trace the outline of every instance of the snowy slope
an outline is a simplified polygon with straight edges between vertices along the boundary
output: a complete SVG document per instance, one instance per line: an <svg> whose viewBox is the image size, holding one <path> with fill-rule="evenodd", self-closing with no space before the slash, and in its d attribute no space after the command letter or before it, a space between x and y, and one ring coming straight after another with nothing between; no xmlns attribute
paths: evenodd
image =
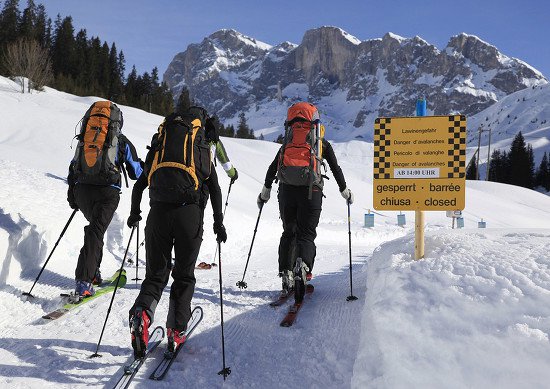
<svg viewBox="0 0 550 389"><path fill-rule="evenodd" d="M479 133L479 127L483 129L481 136L480 165L486 163L487 159L489 139L489 128L491 132L491 139L490 153L496 149L508 152L513 139L520 130L525 139L533 148L537 168L544 153L550 151L550 84L540 86L536 86L513 93L507 96L493 105L468 119L468 154L470 158L477 149ZM485 177L486 168L481 166L480 171L482 178Z"/></svg>
<svg viewBox="0 0 550 389"><path fill-rule="evenodd" d="M344 388L381 387L486 387L495 382L500 387L518 387L521 382L531 387L544 387L550 378L548 344L550 329L550 263L547 257L550 228L550 198L535 192L500 184L468 181L464 230L450 230L451 221L441 212L427 212L426 259L417 263L410 258L414 250L413 213L405 212L409 224L403 229L396 225L396 212L377 213L375 229L363 229L363 214L372 207L372 144L358 141L335 144L335 152L357 201L352 205L353 292L360 300L346 303L349 287L347 209L333 179L327 182L317 241L318 251L314 273L315 292L292 329L278 326L286 308L273 309L267 305L281 285L277 275L277 247L281 229L275 193L262 214L246 278L249 288L242 292L234 285L241 279L258 211L255 202L268 166L278 149L275 143L250 140L223 139L229 155L239 170L239 179L232 188L225 222L230 239L222 247L225 332L227 361L233 372L225 383L217 373L221 368L219 289L217 270L196 272L197 282L193 304L202 305L206 317L182 352L165 382L152 384L147 378L154 363L148 363L136 381L136 387L261 387L268 388L317 387ZM10 81L0 78L0 108L3 120L0 126L0 306L0 386L5 387L110 387L113 383L110 376L119 371L130 353L127 314L140 288L131 282L117 294L100 349L103 358L89 359L96 347L110 299L101 297L54 323L45 323L39 317L57 307L56 295L73 287L74 269L82 241L84 218L78 213L33 291L37 299L25 302L20 292L28 291L69 216L64 178L73 151L69 147L75 125L94 98L80 98L49 89L43 94L21 95ZM106 275L118 268L131 231L124 224L130 208L130 189L123 188L120 206L106 235L102 272ZM141 153L162 118L124 106L125 132ZM210 205L206 211L204 240L198 261L213 262L215 246ZM168 287L159 305L155 324L162 325L167 312ZM218 166L224 196L230 183ZM487 222L488 230L474 228L482 217ZM144 275L141 250L139 276ZM132 279L136 268L127 268ZM147 213L145 198L141 208Z"/></svg>

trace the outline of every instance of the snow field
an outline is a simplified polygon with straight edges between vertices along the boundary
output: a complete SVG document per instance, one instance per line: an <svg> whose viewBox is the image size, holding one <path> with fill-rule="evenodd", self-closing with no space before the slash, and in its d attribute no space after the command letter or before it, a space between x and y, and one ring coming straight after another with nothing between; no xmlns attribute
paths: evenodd
<svg viewBox="0 0 550 389"><path fill-rule="evenodd" d="M414 262L414 212L405 212L408 224L403 228L396 226L396 212L377 212L374 229L363 229L363 216L372 206L372 144L356 141L334 144L335 151L356 201L351 207L353 294L360 298L354 302L345 301L350 292L347 209L333 178L327 182L318 234L314 278L315 292L303 308L293 328L278 327L287 307L274 308L267 306L281 286L277 273L277 248L281 231L275 187L263 211L246 275L247 290L239 290L235 283L241 280L258 213L256 202L268 166L274 157L279 145L263 141L223 139L226 148L240 175L230 194L225 223L229 238L222 251L226 359L233 372L225 382L216 374L222 368L218 268L196 271L197 281L193 304L203 307L205 316L164 381L152 384L147 378L161 354L155 354L138 375L133 387L153 387L263 388L325 387L336 388L545 387L550 377L548 372L549 296L550 201L547 196L520 188L485 182L467 182L464 230L451 230L451 220L442 212L427 212L426 259ZM41 94L18 95L9 81L0 77L0 106L21 119L0 124L0 310L0 386L5 387L110 387L131 353L127 314L138 292L134 266L126 266L129 284L117 292L100 349L103 358L88 359L95 350L111 296L102 297L83 306L56 322L46 323L39 317L57 307L59 293L73 288L75 263L81 246L85 220L78 212L34 289L35 300L27 301L20 294L29 290L70 215L64 179L73 150L69 148L75 125L94 98L79 98L49 89ZM102 272L107 277L119 268L131 230L124 225L130 209L131 187L122 189L121 202L106 234ZM141 155L162 118L123 106L125 132ZM205 213L203 244L198 261L214 262L215 242L212 226L212 212L209 204ZM168 305L168 286L157 309L154 326L164 324ZM218 166L224 202L230 182ZM139 275L143 279L145 251L140 250ZM149 212L146 193L142 205L143 217ZM487 223L487 230L475 228L482 217ZM129 256L135 252L136 241L130 245ZM141 222L140 240L144 236Z"/></svg>

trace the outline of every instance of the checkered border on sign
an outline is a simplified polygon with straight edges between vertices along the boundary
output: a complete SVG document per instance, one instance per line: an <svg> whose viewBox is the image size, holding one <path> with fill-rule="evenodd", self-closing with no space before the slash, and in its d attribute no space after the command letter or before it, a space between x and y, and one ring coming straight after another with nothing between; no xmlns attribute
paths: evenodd
<svg viewBox="0 0 550 389"><path fill-rule="evenodd" d="M448 165L448 178L465 178L466 156L466 119L464 115L453 115L448 117L449 119L449 125L448 130L449 134L448 147L448 154L449 158Z"/></svg>
<svg viewBox="0 0 550 389"><path fill-rule="evenodd" d="M374 179L387 179L391 178L390 173L390 162L386 162L386 158L391 156L387 148L391 143L390 139L388 139L391 134L391 130L388 125L391 123L391 118L378 118L375 120L374 131Z"/></svg>

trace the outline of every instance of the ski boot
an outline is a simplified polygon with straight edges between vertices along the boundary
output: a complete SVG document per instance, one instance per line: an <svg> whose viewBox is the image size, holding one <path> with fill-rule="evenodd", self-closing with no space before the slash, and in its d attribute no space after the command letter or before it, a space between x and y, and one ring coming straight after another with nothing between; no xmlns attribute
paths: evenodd
<svg viewBox="0 0 550 389"><path fill-rule="evenodd" d="M186 338L186 331L184 330L180 331L172 328L167 328L168 348L168 352L173 353L176 349L179 346L185 342Z"/></svg>
<svg viewBox="0 0 550 389"><path fill-rule="evenodd" d="M309 270L308 266L304 263L301 257L297 257L294 269L294 285L295 299L295 303L301 303L305 294L306 285L307 281L307 274Z"/></svg>
<svg viewBox="0 0 550 389"><path fill-rule="evenodd" d="M100 270L98 267L95 273L94 277L92 281L92 284L97 286L101 285L103 281Z"/></svg>
<svg viewBox="0 0 550 389"><path fill-rule="evenodd" d="M282 284L281 297L285 297L287 296L294 291L294 281L293 283L294 278L293 273L291 270L286 270L279 273L279 275L282 280Z"/></svg>
<svg viewBox="0 0 550 389"><path fill-rule="evenodd" d="M82 280L76 280L75 295L75 297L81 299L92 296L96 293L93 287L91 282L87 282Z"/></svg>
<svg viewBox="0 0 550 389"><path fill-rule="evenodd" d="M135 359L143 358L146 352L148 344L149 336L148 327L149 329L150 320L147 314L141 307L137 307L133 315L130 320L130 329L131 335L132 347L134 351L134 355Z"/></svg>

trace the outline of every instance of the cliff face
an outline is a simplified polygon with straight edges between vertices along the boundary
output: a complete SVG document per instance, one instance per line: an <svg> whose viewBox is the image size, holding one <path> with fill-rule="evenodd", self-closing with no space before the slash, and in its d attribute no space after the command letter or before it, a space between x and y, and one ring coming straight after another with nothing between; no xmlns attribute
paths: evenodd
<svg viewBox="0 0 550 389"><path fill-rule="evenodd" d="M408 116L414 113L415 102L418 97L426 97L430 114L446 114L458 112L468 115L476 114L509 94L528 87L546 84L547 80L542 74L523 62L500 53L495 47L474 36L463 34L452 37L444 49L440 50L419 37L405 38L389 33L378 39L362 41L336 27L320 27L306 32L301 43L297 45L287 42L272 46L243 35L233 30L221 30L204 39L201 43L189 45L185 51L176 55L163 76L177 98L183 86L187 87L195 101L226 120L232 120L241 112L263 112L265 124L258 118L255 125L269 127L269 112L276 106L286 107L296 100L307 100L317 104L330 116L333 126L339 131L341 139L359 137L372 130L371 119L377 116Z"/></svg>

